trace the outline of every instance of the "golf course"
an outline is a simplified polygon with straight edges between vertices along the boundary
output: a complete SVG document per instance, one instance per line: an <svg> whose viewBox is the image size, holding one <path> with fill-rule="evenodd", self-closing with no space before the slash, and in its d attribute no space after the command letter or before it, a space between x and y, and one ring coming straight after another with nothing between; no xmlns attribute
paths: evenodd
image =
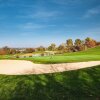
<svg viewBox="0 0 100 100"><path fill-rule="evenodd" d="M80 62L84 62L77 65L76 66L76 67L80 65L83 68L73 69L64 71L56 71L51 73L45 74L42 73L37 75L33 74L34 75L28 73L28 75L26 74L25 76L25 73L21 75L21 72L18 76L17 74L11 75L1 74L0 77L0 91L1 97L0 95L0 100L44 100L42 99L49 100L95 100L95 99L99 100L100 96L100 72L100 54L99 49L100 51L100 46L97 47L88 49L89 50L72 53L68 53L57 55L50 57L35 57L20 59L21 58L13 59L13 61L10 57L6 56L2 56L0 59L4 61L9 60L13 62L14 60L21 61L31 61L31 63L35 63L35 67L38 64L42 65L42 66L49 67L48 64L52 65L51 64L53 63L54 65L58 63L58 64L61 63L61 64L66 63L74 63L73 66L74 64L73 68L75 68L75 63ZM88 66L86 65L93 61L95 61L95 64L98 62L99 63L95 66L93 66L94 63L92 63ZM46 71L44 72L48 72L48 68L44 70ZM15 66L11 66L11 69L15 68L14 67ZM10 69L10 65L7 70L9 71ZM24 62L25 65L27 65L27 63ZM62 67L63 68L62 64L60 67L61 68ZM86 66L90 68L85 68ZM14 71L15 69L11 71L15 72ZM23 69L23 65L21 64L22 66ZM20 69L21 67L21 66L19 67ZM4 58L7 57L9 58ZM83 63L86 62L88 63ZM18 68L18 66L16 67L17 68ZM29 68L31 67L26 67Z"/></svg>
<svg viewBox="0 0 100 100"><path fill-rule="evenodd" d="M100 100L100 0L0 0L0 100Z"/></svg>
<svg viewBox="0 0 100 100"><path fill-rule="evenodd" d="M24 60L33 61L31 62L36 63L48 64L63 63L74 62L78 62L93 61L99 61L100 59L100 46L98 46L94 48L89 48L88 50L84 51L77 52L65 53L52 56L42 56L32 57L18 58L13 58L13 55L6 55L0 56L0 59L5 59L20 60Z"/></svg>
<svg viewBox="0 0 100 100"><path fill-rule="evenodd" d="M35 63L41 63L48 64L57 63L61 63L76 62L91 61L99 61L100 59L100 46L97 47L88 49L89 50L77 52L71 53L66 53L53 56L39 57L22 58L22 60L27 60L31 61Z"/></svg>

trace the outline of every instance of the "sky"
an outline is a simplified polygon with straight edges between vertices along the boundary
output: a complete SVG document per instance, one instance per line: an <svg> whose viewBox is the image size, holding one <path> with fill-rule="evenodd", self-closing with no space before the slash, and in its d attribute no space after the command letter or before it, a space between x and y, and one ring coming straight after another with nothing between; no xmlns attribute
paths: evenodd
<svg viewBox="0 0 100 100"><path fill-rule="evenodd" d="M13 47L37 47L43 45L43 46L47 46L51 44L51 43L55 43L58 45L62 43L65 43L67 39L71 38L74 40L78 38L83 39L87 38L85 37L90 37L98 41L100 41L100 0L0 0L0 47L6 46Z"/></svg>

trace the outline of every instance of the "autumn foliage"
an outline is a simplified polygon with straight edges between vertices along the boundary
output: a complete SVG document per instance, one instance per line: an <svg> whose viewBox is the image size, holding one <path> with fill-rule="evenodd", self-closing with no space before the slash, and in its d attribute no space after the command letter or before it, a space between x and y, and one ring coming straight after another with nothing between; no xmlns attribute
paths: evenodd
<svg viewBox="0 0 100 100"><path fill-rule="evenodd" d="M42 52L46 50L51 51L59 51L63 53L66 52L74 52L86 50L87 48L91 48L96 46L100 46L100 42L95 42L97 41L91 38L87 37L85 40L77 39L76 39L74 43L72 39L70 39L66 40L66 43L63 43L58 46L57 47L55 43L53 43L49 46L46 48L43 46L41 46L37 48L23 48L25 49L16 48L18 49L14 48L10 48L6 46L0 49L0 55L14 54L23 53L29 53L38 52L36 51Z"/></svg>

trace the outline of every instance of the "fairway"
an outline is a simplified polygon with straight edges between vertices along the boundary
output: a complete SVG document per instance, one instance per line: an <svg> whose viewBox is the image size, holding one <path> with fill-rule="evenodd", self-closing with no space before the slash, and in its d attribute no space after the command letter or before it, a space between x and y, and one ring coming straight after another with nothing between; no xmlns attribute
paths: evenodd
<svg viewBox="0 0 100 100"><path fill-rule="evenodd" d="M77 62L92 61L99 61L100 59L100 46L98 47L92 48L85 51L82 51L73 53L69 53L61 54L53 56L38 57L23 58L21 59L24 60L29 60L35 63L42 63L46 64L55 63L62 63Z"/></svg>

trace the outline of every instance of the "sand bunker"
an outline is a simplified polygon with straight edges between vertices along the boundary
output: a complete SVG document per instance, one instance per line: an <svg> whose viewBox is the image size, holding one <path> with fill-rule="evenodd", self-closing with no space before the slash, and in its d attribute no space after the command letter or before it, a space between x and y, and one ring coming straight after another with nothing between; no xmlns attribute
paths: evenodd
<svg viewBox="0 0 100 100"><path fill-rule="evenodd" d="M32 74L36 74L51 73L60 72L72 70L75 70L83 68L90 67L98 65L100 65L100 61L93 61L85 62L71 63L55 64L35 64L29 61L17 60L0 60L0 74L13 75L19 75Z"/></svg>

